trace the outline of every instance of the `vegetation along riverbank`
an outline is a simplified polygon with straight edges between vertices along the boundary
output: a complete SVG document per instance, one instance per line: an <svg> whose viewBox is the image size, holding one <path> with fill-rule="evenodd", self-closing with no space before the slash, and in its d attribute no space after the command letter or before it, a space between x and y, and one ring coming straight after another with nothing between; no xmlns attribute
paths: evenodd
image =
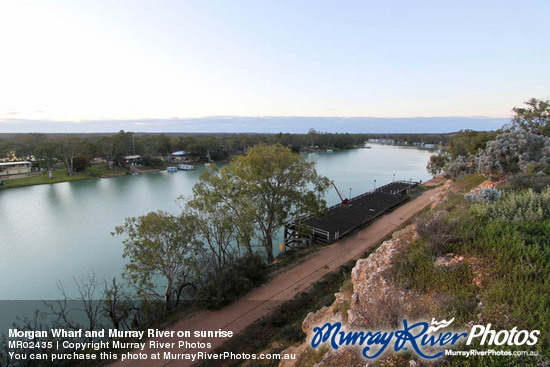
<svg viewBox="0 0 550 367"><path fill-rule="evenodd" d="M312 129L306 134L151 134L120 131L115 134L43 134L39 133L21 134L0 134L0 163L29 161L32 165L30 172L41 178L28 177L24 174L7 175L0 166L0 177L6 184L0 185L0 189L105 177L112 177L126 174L156 171L185 162L190 165L200 165L213 162L228 162L234 157L244 154L253 146L260 143L271 145L280 144L287 147L296 153L349 149L364 146L364 142L374 138L383 143L434 147L447 143L449 134L354 134L320 133ZM52 177L48 176L48 171L52 171Z"/></svg>

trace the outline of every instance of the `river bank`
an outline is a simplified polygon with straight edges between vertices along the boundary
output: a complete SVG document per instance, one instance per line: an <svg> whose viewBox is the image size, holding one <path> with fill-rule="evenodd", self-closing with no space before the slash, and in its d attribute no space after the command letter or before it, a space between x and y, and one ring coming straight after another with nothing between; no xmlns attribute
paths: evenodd
<svg viewBox="0 0 550 367"><path fill-rule="evenodd" d="M78 181L91 179L94 178L85 173L77 172L73 173L73 175L68 175L65 170L58 170L56 171L52 171L52 178L48 177L47 173L43 172L9 176L0 178L5 184L0 186L0 190L5 189L39 185Z"/></svg>

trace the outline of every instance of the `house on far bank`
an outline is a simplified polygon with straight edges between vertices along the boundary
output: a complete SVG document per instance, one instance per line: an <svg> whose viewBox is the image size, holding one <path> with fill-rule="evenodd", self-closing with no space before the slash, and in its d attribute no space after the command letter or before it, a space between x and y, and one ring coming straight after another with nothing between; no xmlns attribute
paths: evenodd
<svg viewBox="0 0 550 367"><path fill-rule="evenodd" d="M189 152L181 151L177 151L170 154L173 161L175 160L180 161L184 161L188 159Z"/></svg>
<svg viewBox="0 0 550 367"><path fill-rule="evenodd" d="M10 175L30 173L31 171L32 163L28 161L21 161L17 162L8 162L0 163L0 176L6 176Z"/></svg>
<svg viewBox="0 0 550 367"><path fill-rule="evenodd" d="M126 163L128 163L132 165L133 166L140 164L141 164L142 158L140 155L129 155L124 157Z"/></svg>

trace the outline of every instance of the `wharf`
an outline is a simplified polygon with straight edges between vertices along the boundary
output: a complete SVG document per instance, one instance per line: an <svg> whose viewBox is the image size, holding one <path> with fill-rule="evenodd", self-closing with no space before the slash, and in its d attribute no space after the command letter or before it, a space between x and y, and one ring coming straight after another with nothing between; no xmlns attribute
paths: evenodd
<svg viewBox="0 0 550 367"><path fill-rule="evenodd" d="M396 181L380 187L350 199L347 205L338 204L329 208L324 216L318 217L311 217L298 221L291 221L286 224L284 229L284 247L295 247L301 245L310 245L317 242L330 243L373 220L384 213L409 199L407 193L410 188L414 187L419 183L406 181Z"/></svg>

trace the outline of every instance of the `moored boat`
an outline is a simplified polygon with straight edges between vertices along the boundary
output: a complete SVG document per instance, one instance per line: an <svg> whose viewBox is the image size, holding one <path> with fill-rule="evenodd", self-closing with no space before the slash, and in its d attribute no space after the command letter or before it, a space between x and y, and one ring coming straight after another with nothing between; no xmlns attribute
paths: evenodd
<svg viewBox="0 0 550 367"><path fill-rule="evenodd" d="M175 167L167 167L166 171L167 170L169 172L176 172L177 170L177 168Z"/></svg>
<svg viewBox="0 0 550 367"><path fill-rule="evenodd" d="M178 165L177 169L179 170L183 170L190 171L188 170L193 170L196 168L193 165L181 164L182 165Z"/></svg>

